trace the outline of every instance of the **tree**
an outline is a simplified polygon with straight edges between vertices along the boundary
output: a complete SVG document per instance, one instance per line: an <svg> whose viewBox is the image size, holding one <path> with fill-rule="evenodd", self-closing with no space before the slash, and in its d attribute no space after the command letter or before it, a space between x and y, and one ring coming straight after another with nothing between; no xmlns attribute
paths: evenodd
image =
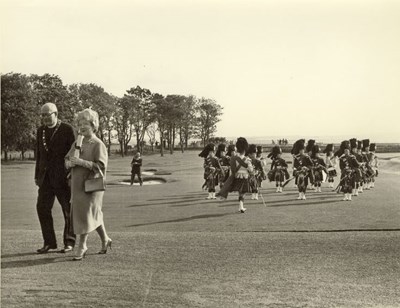
<svg viewBox="0 0 400 308"><path fill-rule="evenodd" d="M169 114L171 107L170 102L166 101L164 97L165 96L155 93L153 96L152 100L154 104L155 108L154 110L155 120L156 121L159 133L160 141L160 155L164 157L164 140L166 133L168 125L169 119Z"/></svg>
<svg viewBox="0 0 400 308"><path fill-rule="evenodd" d="M59 118L65 122L72 123L74 120L75 115L79 108L78 102L76 101L68 90L68 87L64 85L60 77L56 75L45 74L41 76L34 74L30 76L30 81L32 85L33 93L33 100L36 102L37 106L41 106L46 103L53 103L57 106Z"/></svg>
<svg viewBox="0 0 400 308"><path fill-rule="evenodd" d="M141 153L143 150L143 142L147 128L155 121L154 104L152 98L152 94L150 90L137 86L128 90L126 96L131 102L133 108L130 119L135 131L137 148Z"/></svg>
<svg viewBox="0 0 400 308"><path fill-rule="evenodd" d="M155 123L152 123L152 124L148 126L147 130L146 130L148 138L149 138L149 142L151 146L151 151L154 152L154 145L156 141L156 136L157 128Z"/></svg>
<svg viewBox="0 0 400 308"><path fill-rule="evenodd" d="M214 101L215 100L202 98L199 103L198 108L197 124L198 130L197 136L201 139L204 146L205 146L216 131L216 125L220 120L219 116L222 115L222 107Z"/></svg>
<svg viewBox="0 0 400 308"><path fill-rule="evenodd" d="M167 114L166 112L167 128L168 146L171 154L173 154L175 146L176 135L178 128L182 126L183 119L185 111L183 108L183 103L186 97L179 95L168 95L165 99L167 101L169 108Z"/></svg>
<svg viewBox="0 0 400 308"><path fill-rule="evenodd" d="M99 129L97 134L102 141L107 145L109 154L110 154L111 140L112 133L114 126L114 122L112 121L116 107L117 98L107 93L102 87L92 83L88 84L74 84L69 86L68 88L75 101L75 105L80 107L80 109L91 108L97 112L99 116Z"/></svg>
<svg viewBox="0 0 400 308"><path fill-rule="evenodd" d="M219 144L223 143L225 144L227 143L227 139L224 137L212 137L207 141L210 143Z"/></svg>
<svg viewBox="0 0 400 308"><path fill-rule="evenodd" d="M113 120L117 134L118 141L120 145L121 155L122 157L127 154L128 148L128 144L132 137L133 132L131 122L133 108L132 107L133 102L129 97L125 96L118 100L116 105L117 107L114 114Z"/></svg>
<svg viewBox="0 0 400 308"><path fill-rule="evenodd" d="M183 117L180 128L181 140L182 138L186 149L188 148L188 143L190 138L194 135L196 127L196 119L197 101L196 97L194 95L190 95L184 99L182 106L182 110L184 110L185 111Z"/></svg>
<svg viewBox="0 0 400 308"><path fill-rule="evenodd" d="M25 75L15 73L1 74L1 144L6 162L8 159L8 151L15 150L21 151L22 159L26 150L34 148L35 140L36 128L40 122L38 115L38 110L37 105L33 99L33 90L31 86L29 77Z"/></svg>

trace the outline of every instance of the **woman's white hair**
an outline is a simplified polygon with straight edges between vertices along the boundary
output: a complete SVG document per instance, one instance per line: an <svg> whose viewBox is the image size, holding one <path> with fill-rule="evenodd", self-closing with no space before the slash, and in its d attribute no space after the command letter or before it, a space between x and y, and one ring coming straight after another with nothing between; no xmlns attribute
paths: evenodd
<svg viewBox="0 0 400 308"><path fill-rule="evenodd" d="M76 121L78 124L80 120L86 120L90 122L93 128L94 132L97 132L99 127L99 117L97 112L89 108L88 108L78 112L76 119Z"/></svg>

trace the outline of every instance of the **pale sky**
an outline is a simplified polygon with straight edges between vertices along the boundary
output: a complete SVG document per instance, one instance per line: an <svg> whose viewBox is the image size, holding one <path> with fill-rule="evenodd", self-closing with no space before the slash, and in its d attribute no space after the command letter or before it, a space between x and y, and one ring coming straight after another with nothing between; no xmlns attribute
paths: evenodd
<svg viewBox="0 0 400 308"><path fill-rule="evenodd" d="M162 94L188 94L215 99L224 109L222 120L218 125L218 136L333 136L337 135L360 138L370 138L377 142L400 142L400 1L323 1L282 1L224 1L220 0L184 1L93 1L1 0L1 73L13 72L42 74L47 73L59 75L66 84L79 83L96 83L112 94L122 97L126 90L137 85Z"/></svg>

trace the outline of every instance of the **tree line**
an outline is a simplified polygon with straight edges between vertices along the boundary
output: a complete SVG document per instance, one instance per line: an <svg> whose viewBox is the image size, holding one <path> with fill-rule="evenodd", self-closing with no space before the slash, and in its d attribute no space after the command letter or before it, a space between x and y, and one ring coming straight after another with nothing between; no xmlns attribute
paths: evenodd
<svg viewBox="0 0 400 308"><path fill-rule="evenodd" d="M56 104L59 112L59 118L63 121L73 124L75 114L85 108L91 108L99 113L99 127L98 136L107 146L110 155L112 141L114 137L118 140L121 156L127 155L128 149L128 144L136 138L136 146L139 151L143 151L144 140L146 135L152 148L159 140L161 156L165 149L173 154L177 139L182 152L187 149L190 138L199 138L204 146L214 136L223 108L212 99L202 97L198 98L193 95L181 95L173 94L165 96L138 86L128 89L122 98L108 93L100 86L92 83L86 84L78 83L70 85L65 85L59 76L50 74L38 75L34 74L28 75L17 73L1 74L1 147L6 161L10 151L20 151L23 158L26 151L35 149L37 127L41 125L39 114L40 107L45 103L50 102Z"/></svg>

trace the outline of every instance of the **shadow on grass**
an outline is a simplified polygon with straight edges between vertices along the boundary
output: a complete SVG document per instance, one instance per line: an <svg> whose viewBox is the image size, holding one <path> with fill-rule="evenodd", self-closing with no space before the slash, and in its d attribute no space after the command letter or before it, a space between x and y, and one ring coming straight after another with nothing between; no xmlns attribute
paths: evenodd
<svg viewBox="0 0 400 308"><path fill-rule="evenodd" d="M25 252L27 253L23 253L7 254L1 255L1 259L16 257L20 257L34 255L38 255L38 253L34 252Z"/></svg>
<svg viewBox="0 0 400 308"><path fill-rule="evenodd" d="M198 199L202 197L200 196L207 196L207 193L198 193L200 194L196 194L186 195L188 194L183 195L170 197L171 196L166 196L165 198L153 199L149 199L146 201L167 201L165 200L171 201L175 199L179 200L180 199Z"/></svg>
<svg viewBox="0 0 400 308"><path fill-rule="evenodd" d="M170 223L185 222L194 220L211 218L222 217L235 214L236 216L236 213L227 213L223 214L211 214L197 215L184 218L175 219L171 220L160 221L156 222L152 222L140 224L136 224L128 226L129 227L136 227L152 225L163 224Z"/></svg>
<svg viewBox="0 0 400 308"><path fill-rule="evenodd" d="M337 203L341 201L340 199L335 199L337 200L318 200L314 202L310 202L306 200L290 200L290 203L288 203L282 204L282 202L278 202L270 203L266 202L267 207L272 207L291 206L298 206L311 205L326 204L333 203ZM284 201L287 202L289 201Z"/></svg>
<svg viewBox="0 0 400 308"><path fill-rule="evenodd" d="M53 257L51 258L32 259L28 260L21 260L11 261L1 262L1 269L16 268L21 268L35 266L48 264L53 263L66 262L70 260L65 260L65 257ZM55 261L59 259L63 259L64 260Z"/></svg>

